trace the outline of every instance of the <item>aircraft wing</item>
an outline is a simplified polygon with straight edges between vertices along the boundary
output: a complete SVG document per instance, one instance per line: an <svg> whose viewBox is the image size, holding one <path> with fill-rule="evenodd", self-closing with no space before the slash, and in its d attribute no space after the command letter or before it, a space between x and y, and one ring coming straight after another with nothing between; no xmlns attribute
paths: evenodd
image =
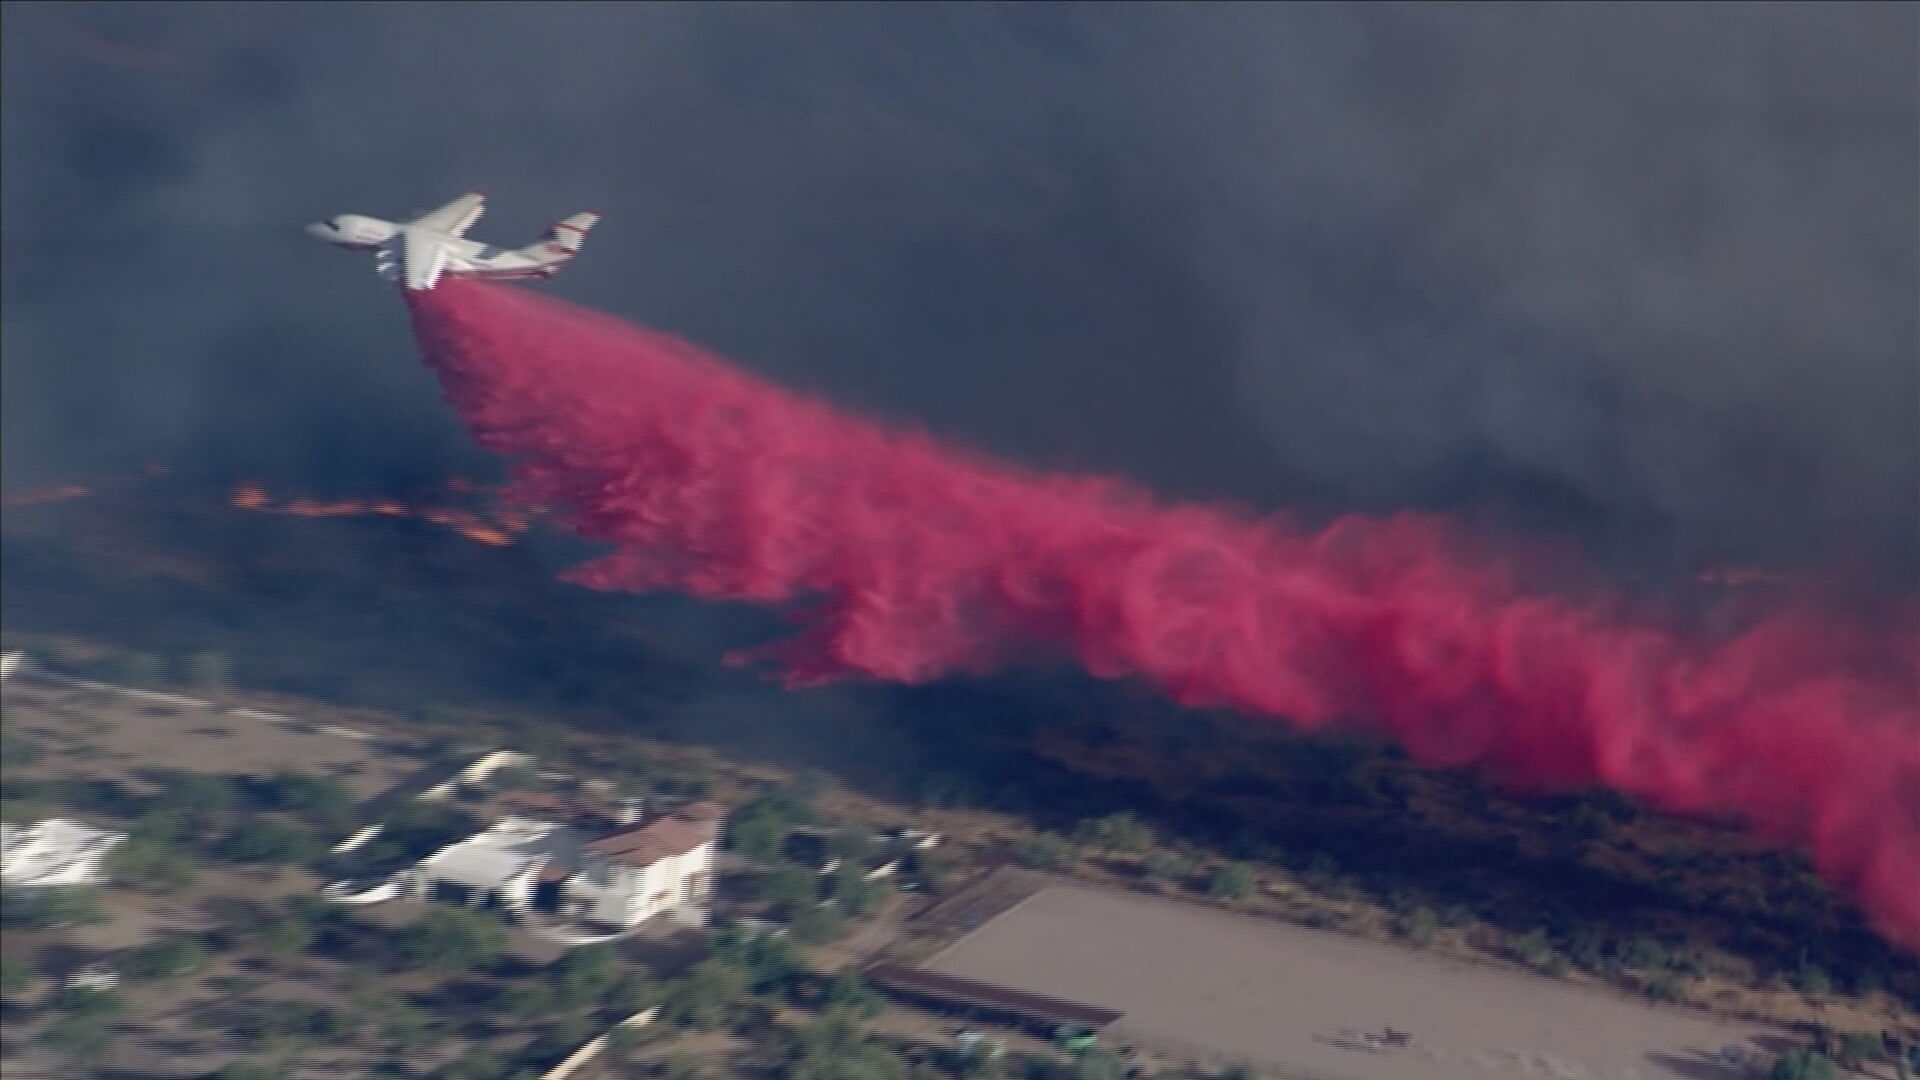
<svg viewBox="0 0 1920 1080"><path fill-rule="evenodd" d="M442 207L424 214L413 220L410 224L458 237L462 236L479 218L485 211L485 195L479 192L473 192L461 196Z"/></svg>
<svg viewBox="0 0 1920 1080"><path fill-rule="evenodd" d="M448 253L444 245L411 228L402 229L398 238L402 280L407 289L417 291L431 289L440 277L445 265Z"/></svg>

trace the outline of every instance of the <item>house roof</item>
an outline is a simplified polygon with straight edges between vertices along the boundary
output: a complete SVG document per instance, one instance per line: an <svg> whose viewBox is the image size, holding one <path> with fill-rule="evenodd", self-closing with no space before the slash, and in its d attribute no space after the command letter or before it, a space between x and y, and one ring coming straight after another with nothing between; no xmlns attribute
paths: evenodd
<svg viewBox="0 0 1920 1080"><path fill-rule="evenodd" d="M515 790L507 792L499 796L499 800L502 804L530 809L538 809L560 812L572 813L582 809L574 801L565 797L543 792Z"/></svg>
<svg viewBox="0 0 1920 1080"><path fill-rule="evenodd" d="M421 864L435 879L455 882L478 888L496 888L535 868L554 863L564 866L574 861L577 841L567 830L553 825L509 817L486 831L447 847L423 860Z"/></svg>
<svg viewBox="0 0 1920 1080"><path fill-rule="evenodd" d="M646 866L664 859L686 854L702 845L717 841L725 809L711 802L696 802L682 807L641 827L612 835L586 845L586 850L616 861L638 866Z"/></svg>
<svg viewBox="0 0 1920 1080"><path fill-rule="evenodd" d="M0 877L10 884L30 885L57 878L102 857L113 847L126 839L126 834L96 829L83 823L54 817L26 827L7 825L0 829Z"/></svg>

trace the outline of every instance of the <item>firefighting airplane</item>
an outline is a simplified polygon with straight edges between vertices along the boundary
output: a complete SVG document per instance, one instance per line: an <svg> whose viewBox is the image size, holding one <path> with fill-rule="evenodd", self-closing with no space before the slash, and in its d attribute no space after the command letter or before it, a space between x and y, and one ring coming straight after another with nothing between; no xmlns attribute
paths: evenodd
<svg viewBox="0 0 1920 1080"><path fill-rule="evenodd" d="M349 250L376 252L376 270L384 280L403 282L408 290L421 291L433 288L443 274L499 280L549 279L579 251L587 232L601 217L597 212L583 212L554 223L540 240L521 248L508 249L467 240L463 234L484 214L484 193L473 192L409 221L399 223L353 214L340 215L306 226L310 235Z"/></svg>

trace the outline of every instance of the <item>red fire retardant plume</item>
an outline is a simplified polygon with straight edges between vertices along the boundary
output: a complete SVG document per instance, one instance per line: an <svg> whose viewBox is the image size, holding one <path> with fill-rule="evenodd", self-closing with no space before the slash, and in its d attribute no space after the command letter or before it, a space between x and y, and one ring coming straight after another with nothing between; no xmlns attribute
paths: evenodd
<svg viewBox="0 0 1920 1080"><path fill-rule="evenodd" d="M568 573L571 580L598 589L673 589L712 599L791 606L805 630L771 654L796 684L852 676L911 682L985 670L1037 647L1065 648L1097 676L1145 678L1182 703L1230 707L1313 731L1360 724L1389 733L1426 766L1479 765L1534 788L1604 783L1664 811L1735 816L1772 842L1809 848L1823 877L1858 894L1887 937L1920 948L1920 630L1870 631L1815 614L1784 613L1711 644L1592 603L1528 593L1434 517L1346 518L1317 533L1214 508L1167 506L1115 480L1029 473L873 423L758 380L685 343L526 291L452 279L410 299L418 340L450 399L485 447L516 459L513 496L554 508L581 536L613 544L614 552Z"/></svg>

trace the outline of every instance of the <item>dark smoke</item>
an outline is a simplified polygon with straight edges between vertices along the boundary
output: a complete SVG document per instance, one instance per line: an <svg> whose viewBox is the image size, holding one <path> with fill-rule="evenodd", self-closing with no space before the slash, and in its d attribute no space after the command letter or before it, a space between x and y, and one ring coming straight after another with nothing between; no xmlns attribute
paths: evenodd
<svg viewBox="0 0 1920 1080"><path fill-rule="evenodd" d="M754 368L1040 467L1120 473L1171 494L1323 509L1479 508L1584 540L1635 571L1743 560L1786 566L1839 558L1910 588L1920 565L1920 375L1916 375L1916 54L1920 15L1912 5L848 5L8 3L0 49L4 294L0 468L9 487L86 479L158 460L302 487L364 492L470 469L464 436L433 410L431 382L394 350L390 311L369 308L366 266L312 245L296 226L342 209L399 215L477 184L495 196L482 237L517 242L566 211L600 205L610 216L560 288L590 303L712 344Z"/></svg>
<svg viewBox="0 0 1920 1080"><path fill-rule="evenodd" d="M1164 505L1122 481L1025 472L866 421L751 377L682 342L531 293L452 280L408 299L424 355L482 447L514 459L515 497L558 510L577 533L616 549L569 575L594 589L681 590L703 598L784 606L802 623L801 635L766 652L798 683L861 676L909 683L996 669L1041 646L1065 650L1099 677L1147 679L1184 704L1226 706L1315 730L1366 724L1388 733L1426 766L1480 765L1524 786L1549 790L1603 782L1665 811L1735 817L1775 843L1807 846L1826 880L1855 891L1887 936L1909 949L1920 944L1920 649L1920 607L1909 606L1892 628L1851 622L1810 605L1771 613L1717 637L1666 626L1603 600L1578 601L1526 586L1531 572L1435 516L1346 517L1319 531L1215 508Z"/></svg>

